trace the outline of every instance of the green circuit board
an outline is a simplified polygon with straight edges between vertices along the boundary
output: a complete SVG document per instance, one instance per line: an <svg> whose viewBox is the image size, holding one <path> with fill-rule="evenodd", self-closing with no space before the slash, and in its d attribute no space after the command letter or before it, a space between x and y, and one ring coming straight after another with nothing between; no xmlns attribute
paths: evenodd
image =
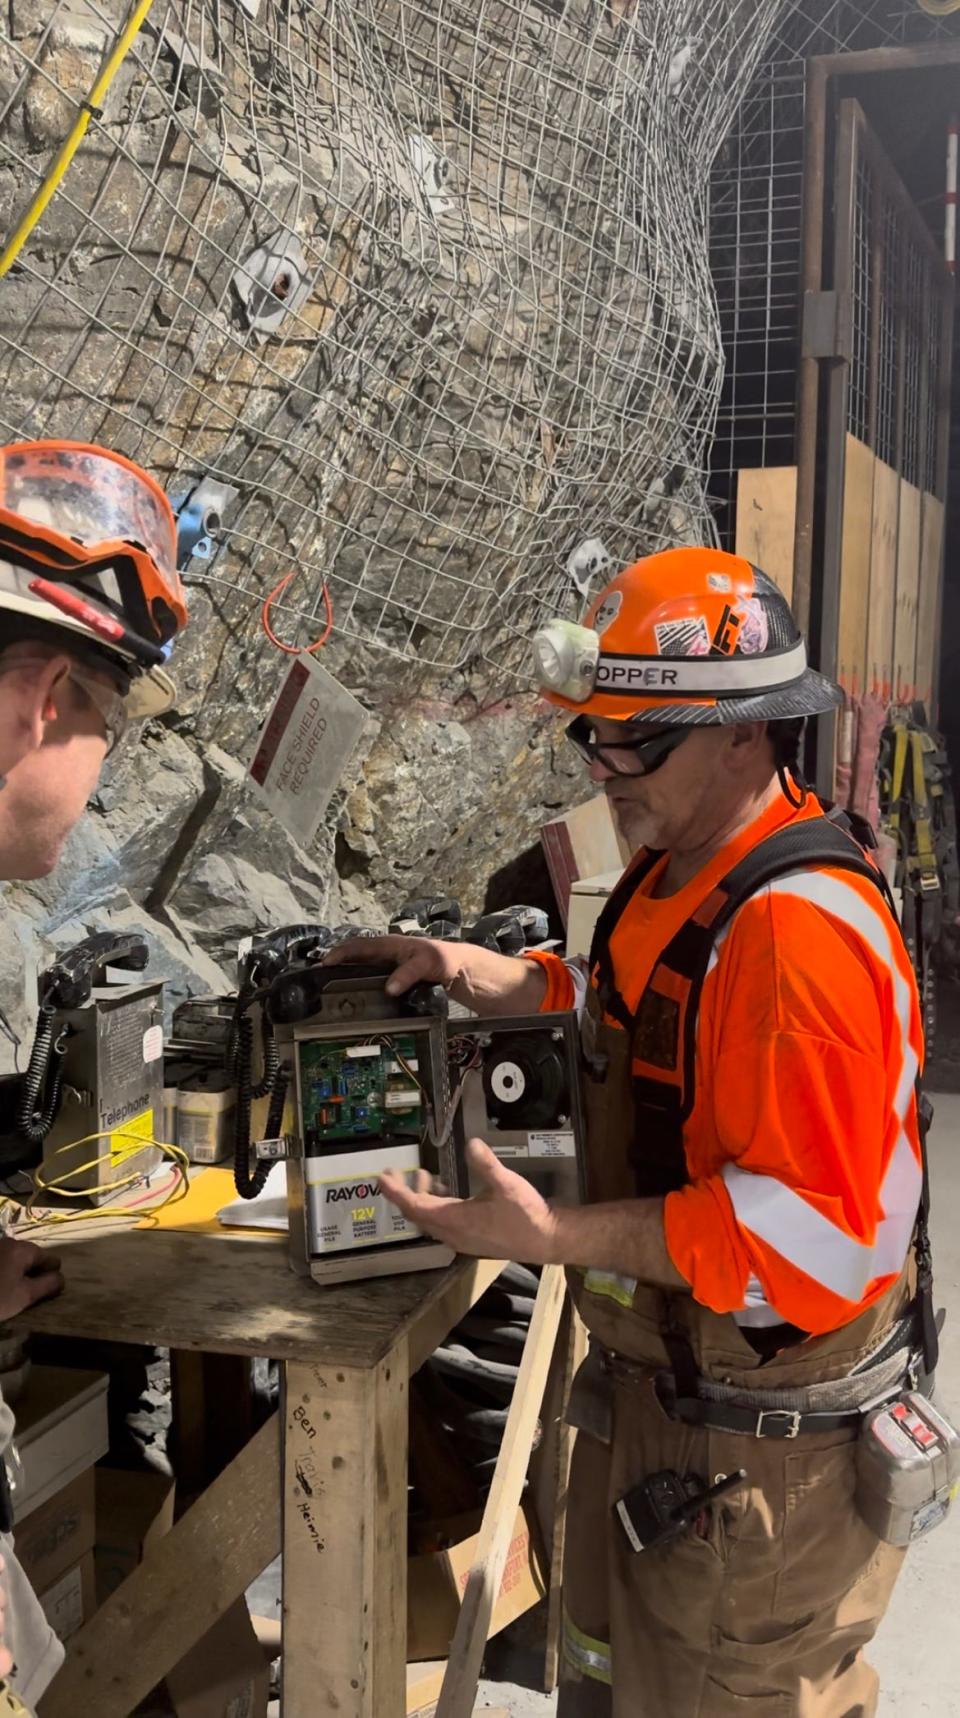
<svg viewBox="0 0 960 1718"><path fill-rule="evenodd" d="M309 1041L299 1045L300 1083L304 1137L308 1143L419 1135L424 1117L424 1096L421 1090L416 1041L411 1034L399 1034L388 1042L356 1043Z"/></svg>

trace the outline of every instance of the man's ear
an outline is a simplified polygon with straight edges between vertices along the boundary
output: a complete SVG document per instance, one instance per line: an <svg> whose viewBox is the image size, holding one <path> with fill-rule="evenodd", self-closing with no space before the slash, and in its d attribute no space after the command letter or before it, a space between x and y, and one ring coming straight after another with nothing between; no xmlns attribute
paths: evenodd
<svg viewBox="0 0 960 1718"><path fill-rule="evenodd" d="M762 748L767 739L767 724L763 722L740 722L732 725L729 731L732 748L744 759L750 758Z"/></svg>
<svg viewBox="0 0 960 1718"><path fill-rule="evenodd" d="M38 749L43 743L47 728L58 716L56 696L57 688L62 685L70 670L70 658L63 652L40 661L34 660L25 663L22 667L9 670L9 677L16 690L18 702L18 720L25 752Z"/></svg>

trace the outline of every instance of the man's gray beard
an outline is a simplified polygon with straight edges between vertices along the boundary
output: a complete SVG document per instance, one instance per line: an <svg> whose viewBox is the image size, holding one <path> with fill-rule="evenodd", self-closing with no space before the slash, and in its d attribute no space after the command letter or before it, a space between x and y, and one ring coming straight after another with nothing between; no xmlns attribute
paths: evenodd
<svg viewBox="0 0 960 1718"><path fill-rule="evenodd" d="M621 833L630 847L631 853L635 853L642 848L656 848L661 845L660 823L653 815L640 809L627 811L623 808L612 806L613 814Z"/></svg>

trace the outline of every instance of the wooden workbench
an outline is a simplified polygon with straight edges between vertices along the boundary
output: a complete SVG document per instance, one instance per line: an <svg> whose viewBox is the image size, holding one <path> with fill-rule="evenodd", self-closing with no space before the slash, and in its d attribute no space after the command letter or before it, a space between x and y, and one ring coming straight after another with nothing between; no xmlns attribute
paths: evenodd
<svg viewBox="0 0 960 1718"><path fill-rule="evenodd" d="M42 1704L42 1718L123 1718L283 1550L283 1718L335 1712L342 1718L399 1718L405 1712L408 1380L503 1268L497 1262L461 1260L448 1269L344 1286L319 1286L296 1277L288 1267L286 1241L113 1227L91 1236L80 1228L59 1230L51 1244L63 1254L67 1292L23 1316L32 1330L62 1337L119 1341L189 1351L272 1357L284 1364L280 1408L72 1641L66 1664ZM551 1351L563 1287L551 1283L546 1315Z"/></svg>

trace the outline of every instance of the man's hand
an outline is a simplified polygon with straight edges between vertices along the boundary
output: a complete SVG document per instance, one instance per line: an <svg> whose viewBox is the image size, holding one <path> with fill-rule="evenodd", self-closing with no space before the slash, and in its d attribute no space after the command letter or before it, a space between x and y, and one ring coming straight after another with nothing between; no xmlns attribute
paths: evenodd
<svg viewBox="0 0 960 1718"><path fill-rule="evenodd" d="M617 1272L635 1279L689 1293L689 1284L674 1267L664 1242L663 1199L636 1199L577 1207L551 1207L525 1178L507 1169L482 1140L472 1139L467 1147L467 1160L478 1192L467 1200L429 1191L431 1179L425 1170L418 1171L414 1188L397 1171L383 1170L378 1177L384 1193L413 1225L462 1254L540 1265L553 1264Z"/></svg>
<svg viewBox="0 0 960 1718"><path fill-rule="evenodd" d="M466 1152L473 1182L480 1190L467 1200L428 1192L429 1178L425 1170L418 1173L416 1189L409 1186L401 1174L389 1169L380 1173L381 1189L408 1220L426 1233L463 1254L535 1264L553 1263L556 1214L529 1181L504 1167L483 1140L472 1139Z"/></svg>
<svg viewBox="0 0 960 1718"><path fill-rule="evenodd" d="M397 934L372 937L349 938L332 950L324 959L323 965L354 964L394 964L397 970L384 987L390 995L401 995L418 983L438 984L447 987L457 979L461 964L461 946L436 939L413 937Z"/></svg>
<svg viewBox="0 0 960 1718"><path fill-rule="evenodd" d="M64 1289L59 1257L29 1241L0 1237L0 1322L12 1319L32 1305L58 1294Z"/></svg>
<svg viewBox="0 0 960 1718"><path fill-rule="evenodd" d="M396 970L385 986L389 995L402 995L417 983L441 984L457 1002L483 1016L538 1013L548 987L542 967L537 962L509 956L465 942L445 942L439 939L388 935L380 937L352 938L337 946L324 960L325 966L348 963L395 964Z"/></svg>

